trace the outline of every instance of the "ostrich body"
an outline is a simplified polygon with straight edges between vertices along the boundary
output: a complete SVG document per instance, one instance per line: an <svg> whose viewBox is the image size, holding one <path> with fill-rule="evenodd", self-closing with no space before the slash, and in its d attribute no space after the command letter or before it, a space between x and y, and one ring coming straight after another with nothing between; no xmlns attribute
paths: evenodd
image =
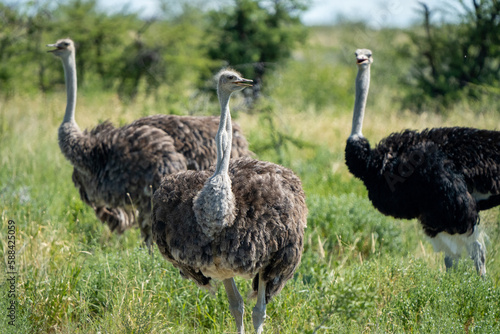
<svg viewBox="0 0 500 334"><path fill-rule="evenodd" d="M70 161L74 168L72 178L82 200L94 209L96 215L102 222L106 222L110 229L120 234L138 222L145 242L149 247L151 243L151 199L154 191L159 185L164 175L188 169L205 169L216 162L216 150L213 135L218 129L218 117L151 116L142 118L121 128L115 128L110 122L105 122L90 130L81 131L75 120L77 81L74 43L69 39L61 39L57 43L48 45L56 49L48 51L61 58L64 70L67 92L67 103L65 115L59 130L59 145L64 156ZM251 154L239 127L235 127L234 143L233 156L246 156Z"/></svg>
<svg viewBox="0 0 500 334"><path fill-rule="evenodd" d="M218 150L217 165L208 171L186 171L165 177L153 198L153 237L164 257L180 270L181 276L194 280L200 287L211 288L210 280L215 279L222 280L227 293L231 312L235 319L238 333L243 333L243 300L236 287L233 277L239 276L253 280L253 296L257 296L257 302L252 315L253 323L257 333L262 332L266 303L282 289L287 280L291 278L300 261L303 248L303 235L306 224L307 208L300 180L291 170L275 164L246 158L228 160L231 147L231 121L228 104L231 93L244 88L250 80L242 79L238 73L227 70L220 73L218 93L221 104L221 125L216 137Z"/></svg>
<svg viewBox="0 0 500 334"><path fill-rule="evenodd" d="M215 137L219 126L219 116L188 116L166 115L155 115L141 118L130 124L136 126L148 125L160 129L170 136L174 141L174 149L185 157L188 170L206 170L211 166L216 164L217 152L215 141ZM249 156L253 156L253 154L248 148L248 143L243 134L239 125L233 123L233 139L231 153L231 158L235 158Z"/></svg>
<svg viewBox="0 0 500 334"><path fill-rule="evenodd" d="M351 173L363 181L368 191L369 198L375 207L383 214L405 219L419 218L426 235L430 238L435 251L443 251L445 255L445 264L448 269L458 260L464 247L474 261L479 274L485 275L485 248L482 235L478 229L479 211L489 209L500 204L500 132L461 127L427 129L422 131L406 130L400 133L394 133L379 142L375 148L371 150L369 142L363 137L361 131L370 78L370 66L373 61L370 50L361 49L356 51L358 70L352 132L347 141L345 152L346 163Z"/></svg>

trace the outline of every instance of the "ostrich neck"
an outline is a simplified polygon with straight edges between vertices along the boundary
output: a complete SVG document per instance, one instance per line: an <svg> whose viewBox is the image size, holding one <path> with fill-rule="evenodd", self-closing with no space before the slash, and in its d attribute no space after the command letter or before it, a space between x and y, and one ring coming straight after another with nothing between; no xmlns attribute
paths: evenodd
<svg viewBox="0 0 500 334"><path fill-rule="evenodd" d="M76 125L75 118L76 95L77 91L77 77L76 70L75 57L73 53L68 57L62 59L64 69L67 94L67 103L63 123L72 123Z"/></svg>
<svg viewBox="0 0 500 334"><path fill-rule="evenodd" d="M67 102L66 109L62 124L60 125L58 135L60 148L65 157L71 162L73 166L81 171L89 172L93 166L90 166L91 160L89 160L86 154L89 150L91 144L87 137L81 132L75 120L76 95L77 89L77 80L74 53L68 57L62 58L63 67L64 69L67 94Z"/></svg>
<svg viewBox="0 0 500 334"><path fill-rule="evenodd" d="M219 98L221 105L221 115L219 127L216 137L217 153L217 163L215 173L205 183L203 187L194 200L193 207L196 219L201 229L205 235L212 239L218 235L222 229L233 224L235 219L235 201L231 186L231 182L228 171L232 137L231 120L228 104L229 100L231 94L218 91Z"/></svg>
<svg viewBox="0 0 500 334"><path fill-rule="evenodd" d="M232 125L231 116L229 108L229 101L231 94L220 90L219 89L218 93L221 109L221 114L218 131L216 136L217 154L217 162L215 172L213 176L224 174L228 173L230 157L232 145Z"/></svg>
<svg viewBox="0 0 500 334"><path fill-rule="evenodd" d="M352 125L352 129L350 137L363 137L362 132L362 128L365 110L368 93L369 89L370 81L370 66L365 67L367 68L360 67L356 79L356 91L354 109Z"/></svg>

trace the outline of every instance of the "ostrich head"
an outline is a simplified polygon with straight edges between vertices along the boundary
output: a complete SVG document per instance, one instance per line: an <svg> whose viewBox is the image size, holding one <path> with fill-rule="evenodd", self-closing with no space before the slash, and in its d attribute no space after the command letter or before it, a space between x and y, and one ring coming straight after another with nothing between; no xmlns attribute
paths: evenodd
<svg viewBox="0 0 500 334"><path fill-rule="evenodd" d="M252 86L252 80L247 79L243 78L241 74L235 70L229 69L224 69L217 74L218 82L218 90L225 92L226 94L230 94L234 92L239 91L247 87Z"/></svg>
<svg viewBox="0 0 500 334"><path fill-rule="evenodd" d="M373 62L372 54L371 50L367 49L357 49L355 53L358 67L363 68L369 67Z"/></svg>
<svg viewBox="0 0 500 334"><path fill-rule="evenodd" d="M75 51L74 43L71 39L67 38L66 39L62 39L58 40L55 44L47 44L47 47L55 47L55 49L51 50L48 51L59 57L67 57Z"/></svg>

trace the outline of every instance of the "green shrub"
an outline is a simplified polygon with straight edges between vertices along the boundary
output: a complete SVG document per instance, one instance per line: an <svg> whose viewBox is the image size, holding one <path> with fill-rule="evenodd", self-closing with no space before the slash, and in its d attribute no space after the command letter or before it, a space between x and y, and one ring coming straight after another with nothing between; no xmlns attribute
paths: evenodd
<svg viewBox="0 0 500 334"><path fill-rule="evenodd" d="M473 0L470 6L459 0L454 11L458 14L460 9L464 14L460 14L461 22L457 24L444 23L440 24L431 23L431 13L426 5L422 3L424 19L424 29L410 33L412 42L418 51L413 55L414 65L408 82L412 87L407 93L405 100L405 105L423 111L429 108L441 111L460 100L468 98L477 99L486 94L490 94L491 88L498 87L500 75L500 68L497 63L500 56L500 21L497 16L500 11L500 3L495 0L479 1ZM404 48L404 54L408 57L411 47ZM498 90L492 94L498 99L499 94Z"/></svg>

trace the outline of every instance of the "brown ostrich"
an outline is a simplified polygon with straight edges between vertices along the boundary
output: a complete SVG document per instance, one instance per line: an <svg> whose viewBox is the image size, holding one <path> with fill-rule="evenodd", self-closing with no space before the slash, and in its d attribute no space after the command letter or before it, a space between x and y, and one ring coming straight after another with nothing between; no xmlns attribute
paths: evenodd
<svg viewBox="0 0 500 334"><path fill-rule="evenodd" d="M111 123L106 122L89 131L81 131L75 120L75 112L77 89L77 79L75 61L75 46L71 39L62 39L47 46L56 48L49 51L62 60L65 76L67 95L67 105L63 121L59 129L59 145L63 154L73 165L73 182L79 190L81 199L95 210L96 216L112 230L120 234L138 222L144 242L150 247L151 241L151 198L162 177L168 174L189 169L202 170L215 163L217 158L214 136L218 128L218 117L192 117L159 115L141 118L130 124L116 129ZM233 157L251 156L246 139L242 135L239 126L234 127Z"/></svg>
<svg viewBox="0 0 500 334"><path fill-rule="evenodd" d="M239 276L253 280L253 295L258 298L251 317L257 334L262 332L266 305L283 287L298 267L303 249L303 236L306 225L307 208L300 180L291 170L275 164L246 158L230 160L231 142L231 118L228 104L232 93L250 85L248 80L232 70L224 70L219 75L218 94L221 105L221 117L219 130L216 137L218 152L217 165L209 171L188 171L170 175L164 178L153 199L153 237L164 257L179 269L183 277L194 280L200 287L211 288L211 279L222 279L229 300L230 310L236 322L238 333L244 333L243 319L244 305L233 278Z"/></svg>

